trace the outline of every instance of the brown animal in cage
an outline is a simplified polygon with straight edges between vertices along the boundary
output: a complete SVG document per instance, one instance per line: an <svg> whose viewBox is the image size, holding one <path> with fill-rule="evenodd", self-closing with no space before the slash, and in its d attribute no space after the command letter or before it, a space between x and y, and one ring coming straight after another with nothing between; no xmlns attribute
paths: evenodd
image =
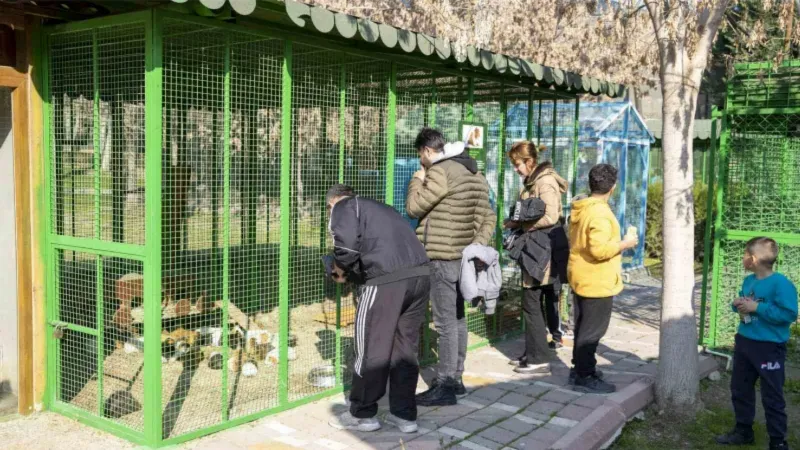
<svg viewBox="0 0 800 450"><path fill-rule="evenodd" d="M166 268L170 268L174 266L178 254L183 248L183 238L184 225L188 218L188 197L191 179L191 168L181 164L174 166L168 163L163 165L162 204L162 251Z"/></svg>

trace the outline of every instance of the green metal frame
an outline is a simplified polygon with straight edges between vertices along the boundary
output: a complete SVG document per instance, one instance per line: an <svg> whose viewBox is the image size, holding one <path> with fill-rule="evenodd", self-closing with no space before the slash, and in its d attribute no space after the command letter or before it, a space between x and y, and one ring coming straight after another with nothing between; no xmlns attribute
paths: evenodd
<svg viewBox="0 0 800 450"><path fill-rule="evenodd" d="M282 212L292 207L292 171L293 51L296 43L392 61L386 97L386 159L385 202L394 206L398 64L412 64L421 68L433 68L433 89L436 94L435 75L454 76L467 81L467 93L462 120L474 121L476 105L490 97L475 96L478 81L499 82L500 120L498 162L498 228L495 244L499 249L502 245L501 224L504 217L504 186L506 126L506 112L509 101L527 101L531 107L538 98L567 98L577 100L573 95L526 86L527 94L507 93L511 86L500 77L489 75L484 76L427 65L420 59L372 52L279 28L271 29L252 25L242 26L155 9L140 12L48 27L43 31L38 59L44 74L42 81L44 105L44 186L39 208L45 218L42 233L46 263L47 331L51 336L58 327L97 337L98 413L91 413L59 400L60 344L54 336L47 339L47 382L45 400L47 408L139 444L155 448L180 443L342 392L344 376L339 369L343 360L341 321L341 290L337 288L335 360L337 387L292 401L289 395L289 321L291 300L292 219L290 214L280 215L278 293L279 325L278 406L233 419L229 415L228 370L223 370L220 397L222 416L217 424L175 437L163 437L161 337L162 245L162 112L164 108L163 65L163 23L165 19L174 19L236 32L283 39L284 45L281 72L280 192L279 203ZM49 41L52 35L90 30L93 34L93 153L95 208L100 211L101 176L100 123L100 73L97 37L99 29L133 23L143 23L145 31L144 83L145 111L145 245L101 240L100 220L95 220L92 238L65 236L54 231L53 172L52 162L54 105L50 102ZM137 431L103 417L102 383L104 358L103 257L118 257L143 264L144 286L144 370L143 431ZM59 320L58 276L60 251L78 251L96 256L97 303L93 328ZM230 357L227 342L230 293L232 176L231 39L229 34L224 43L224 66L222 151L223 187L222 268L223 368ZM347 88L347 66L341 65L338 90L339 109L338 180L343 183L345 175ZM491 336L469 347L473 349L518 335L522 330L499 330L496 316ZM425 107L427 124L436 125L438 95L433 95ZM527 136L532 140L534 133L533 108L529 107ZM429 342L427 325L422 338L426 349Z"/></svg>
<svg viewBox="0 0 800 450"><path fill-rule="evenodd" d="M707 214L714 214L714 220L708 220L705 231L705 247L699 341L703 345L714 348L720 348L724 337L730 343L732 335L721 335L718 315L729 307L730 298L723 298L724 281L738 285L742 280L723 280L726 266L722 246L726 242L744 242L754 237L769 236L782 245L779 264L785 252L785 246L800 247L800 234L790 232L770 231L758 225L750 229L732 229L727 227L724 220L728 214L736 213L727 202L731 182L729 172L732 162L732 133L736 131L737 119L747 118L763 129L764 134L782 139L781 156L782 175L780 190L781 194L789 192L788 177L793 175L785 169L787 164L785 159L793 150L788 147L789 139L797 138L786 134L792 131L774 124L787 124L787 118L782 116L800 114L800 100L793 86L798 75L795 69L800 66L800 60L784 62L775 72L771 62L736 64L735 73L727 85L727 105L724 111L712 111L712 119L722 118L719 137L719 153L715 152L717 132L716 119L712 123L711 147L704 177L708 180L708 195ZM798 205L781 205L779 219L784 222L787 208L796 208ZM759 132L746 127L742 135ZM749 178L738 182L750 182ZM713 252L710 250L713 238Z"/></svg>

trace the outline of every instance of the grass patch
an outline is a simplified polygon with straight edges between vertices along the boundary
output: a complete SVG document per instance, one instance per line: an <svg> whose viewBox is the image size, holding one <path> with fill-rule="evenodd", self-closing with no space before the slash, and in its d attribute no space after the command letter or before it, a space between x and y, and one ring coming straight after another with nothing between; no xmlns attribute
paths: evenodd
<svg viewBox="0 0 800 450"><path fill-rule="evenodd" d="M688 449L726 449L730 447L715 445L714 440L715 436L728 432L735 423L734 415L730 404L729 382L729 374L725 374L720 382L702 381L699 396L705 407L694 417L684 417L667 413L660 415L654 406L645 411L645 420L635 420L626 425L617 441L610 448L614 450L661 450ZM795 389L800 389L800 378L787 379L786 388L789 441L790 448L800 448L800 432L790 424L800 423L800 402L796 401L800 395L793 393ZM759 398L755 425L756 443L752 446L738 447L744 449L765 449L770 441L766 431L763 411Z"/></svg>

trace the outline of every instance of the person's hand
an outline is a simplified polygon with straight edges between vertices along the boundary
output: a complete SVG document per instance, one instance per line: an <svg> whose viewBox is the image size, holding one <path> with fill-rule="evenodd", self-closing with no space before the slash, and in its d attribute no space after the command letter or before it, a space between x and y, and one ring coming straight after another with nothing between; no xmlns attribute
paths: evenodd
<svg viewBox="0 0 800 450"><path fill-rule="evenodd" d="M747 314L755 312L757 308L758 303L753 300L749 298L743 298L737 306L738 312L742 314Z"/></svg>
<svg viewBox="0 0 800 450"><path fill-rule="evenodd" d="M737 307L746 299L742 297L740 297L733 300L733 306Z"/></svg>
<svg viewBox="0 0 800 450"><path fill-rule="evenodd" d="M424 181L426 177L426 171L424 167L421 167L420 169L413 174L413 177L420 180L420 181Z"/></svg>
<svg viewBox="0 0 800 450"><path fill-rule="evenodd" d="M344 271L334 263L332 271L332 275L331 277L334 282L339 283L341 284L346 283L347 280Z"/></svg>
<svg viewBox="0 0 800 450"><path fill-rule="evenodd" d="M621 241L620 245L620 249L624 251L625 250L637 247L639 243L638 235L628 235Z"/></svg>

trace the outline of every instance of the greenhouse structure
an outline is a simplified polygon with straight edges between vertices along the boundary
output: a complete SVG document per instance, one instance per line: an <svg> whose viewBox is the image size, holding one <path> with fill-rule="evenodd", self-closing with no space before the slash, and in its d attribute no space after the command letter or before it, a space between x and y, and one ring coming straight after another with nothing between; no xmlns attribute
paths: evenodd
<svg viewBox="0 0 800 450"><path fill-rule="evenodd" d="M575 104L563 104L548 102L534 102L534 128L533 139L547 148L543 155L545 160L552 160L559 174L569 181L571 192L564 197L565 214L569 214L569 204L572 197L588 193L588 172L597 163L608 163L619 169L619 183L610 202L623 230L635 225L639 234L639 247L623 253L623 270L639 269L644 266L644 244L650 147L654 140L643 119L631 103L618 101L601 102L584 102L579 105L579 117L577 134L563 118L575 115ZM524 136L525 118L529 113L529 104L517 104L508 109L508 136ZM511 171L505 171L504 197L515 195L513 182L517 175Z"/></svg>
<svg viewBox="0 0 800 450"><path fill-rule="evenodd" d="M607 107L579 103L579 98L622 96L623 86L472 47L462 50L441 39L287 0L136 0L120 2L98 0L67 8L33 4L19 9L30 57L23 69L0 67L0 85L12 84L15 117L29 117L14 128L15 144L23 149L14 165L18 226L34 232L18 234L19 288L20 345L20 411L30 412L36 404L149 447L173 445L341 392L348 384L355 315L353 286L340 287L324 278L320 258L330 251L324 195L331 183L350 183L361 195L383 201L403 212L407 180L418 167L413 141L421 126L438 127L451 141L464 139L465 129L480 137L470 150L486 172L500 224L520 185L503 153L518 138L554 142L551 156L562 174L579 181L589 165L601 160L620 165L624 181L615 200L620 218L631 222L643 207L647 159L639 150L651 142L636 113L628 106ZM470 349L521 332L519 299L511 280L498 312L491 317L469 308ZM422 329L419 356L423 363L435 362L436 332L427 321Z"/></svg>

